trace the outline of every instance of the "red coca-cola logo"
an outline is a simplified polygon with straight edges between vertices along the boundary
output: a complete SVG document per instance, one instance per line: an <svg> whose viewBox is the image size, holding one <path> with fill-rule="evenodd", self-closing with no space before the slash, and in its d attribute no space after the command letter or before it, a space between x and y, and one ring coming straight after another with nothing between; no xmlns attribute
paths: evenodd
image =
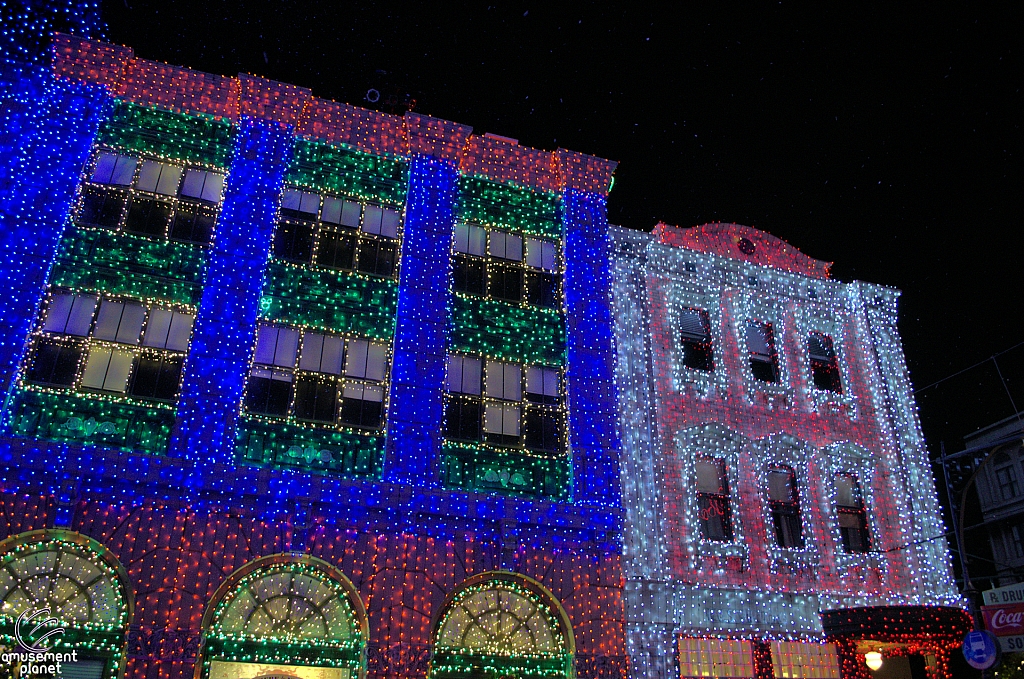
<svg viewBox="0 0 1024 679"><path fill-rule="evenodd" d="M989 629L998 636L1005 636L1011 634L1024 634L1024 605L1020 604L1005 606L989 606L983 607L984 618Z"/></svg>
<svg viewBox="0 0 1024 679"><path fill-rule="evenodd" d="M1008 628L1021 626L1024 621L1024 612L1008 612L1004 609L998 609L991 617L990 625L996 631Z"/></svg>

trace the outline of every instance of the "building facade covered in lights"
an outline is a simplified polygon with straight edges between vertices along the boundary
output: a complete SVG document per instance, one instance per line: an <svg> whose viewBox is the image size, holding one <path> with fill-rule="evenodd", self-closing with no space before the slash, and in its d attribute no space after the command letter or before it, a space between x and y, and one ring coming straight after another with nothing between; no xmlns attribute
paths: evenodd
<svg viewBox="0 0 1024 679"><path fill-rule="evenodd" d="M946 551L895 326L895 291L828 280L826 266L755 230L729 225L639 233L608 227L605 205L616 163L567 150L542 151L424 114L389 115L318 98L306 89L249 75L218 76L138 58L130 48L59 34L41 71L4 92L3 155L0 328L0 651L15 648L19 615L47 608L62 628L55 649L79 652L74 676L83 679L347 679L359 677L737 677L864 678L863 653L878 649L888 662L942 677L964 618L949 580Z"/></svg>
<svg viewBox="0 0 1024 679"><path fill-rule="evenodd" d="M951 577L948 549L897 329L897 290L861 282L842 283L829 279L829 263L817 261L765 232L733 224L712 224L686 229L659 224L652 233L611 228L612 294L617 352L616 381L621 413L627 639L634 677L868 677L865 653L881 652L886 677L948 676L951 651L959 645L968 622Z"/></svg>
<svg viewBox="0 0 1024 679"><path fill-rule="evenodd" d="M0 378L5 394L0 445L0 647L14 649L19 615L45 609L65 630L55 648L81 656L71 672L82 679L202 679L408 677L626 677L617 428L607 277L605 200L615 163L565 150L541 151L426 115L386 115L318 98L306 89L251 76L221 77L137 58L129 48L57 34L41 82L4 138L12 154L3 198Z"/></svg>

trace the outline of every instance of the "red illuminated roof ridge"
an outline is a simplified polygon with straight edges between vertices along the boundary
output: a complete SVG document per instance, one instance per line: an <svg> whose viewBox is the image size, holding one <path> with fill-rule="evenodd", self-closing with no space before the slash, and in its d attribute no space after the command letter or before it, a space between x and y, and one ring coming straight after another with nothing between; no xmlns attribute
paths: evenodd
<svg viewBox="0 0 1024 679"><path fill-rule="evenodd" d="M825 279L829 278L832 263L814 259L804 254L800 250L781 239L766 232L752 227L736 224L715 222L687 228L658 223L652 232L659 243L739 260L762 266L768 266L808 276Z"/></svg>
<svg viewBox="0 0 1024 679"><path fill-rule="evenodd" d="M293 127L297 135L377 155L396 157L425 154L454 162L463 174L542 191L559 192L568 189L607 194L617 162L565 149L546 151L519 145L506 137L471 134L473 127L412 112L400 116L315 97L309 89L244 73L234 77L211 74L183 67L136 58L132 49L57 32L53 42L53 72L55 77L104 86L112 96L138 104L193 115L206 115L238 122L239 116L249 116Z"/></svg>

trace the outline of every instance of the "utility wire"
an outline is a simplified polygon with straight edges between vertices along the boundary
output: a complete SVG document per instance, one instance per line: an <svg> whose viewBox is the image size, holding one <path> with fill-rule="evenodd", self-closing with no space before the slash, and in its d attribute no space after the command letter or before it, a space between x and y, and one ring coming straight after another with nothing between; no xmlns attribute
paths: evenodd
<svg viewBox="0 0 1024 679"><path fill-rule="evenodd" d="M990 361L995 361L995 358L1024 345L1024 341L1012 346L1005 350L996 353L991 356L961 370L938 380L930 384L915 390L914 395L920 392L933 387L952 378L960 375L970 370L985 364ZM995 365L998 373L998 364Z"/></svg>

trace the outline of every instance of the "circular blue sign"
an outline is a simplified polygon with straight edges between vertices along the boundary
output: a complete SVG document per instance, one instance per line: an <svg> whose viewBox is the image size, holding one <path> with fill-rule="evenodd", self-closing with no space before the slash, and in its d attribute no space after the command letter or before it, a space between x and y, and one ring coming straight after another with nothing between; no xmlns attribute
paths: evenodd
<svg viewBox="0 0 1024 679"><path fill-rule="evenodd" d="M967 663L975 669L984 670L991 668L997 661L997 648L995 636L986 631L972 631L965 636L962 649Z"/></svg>

